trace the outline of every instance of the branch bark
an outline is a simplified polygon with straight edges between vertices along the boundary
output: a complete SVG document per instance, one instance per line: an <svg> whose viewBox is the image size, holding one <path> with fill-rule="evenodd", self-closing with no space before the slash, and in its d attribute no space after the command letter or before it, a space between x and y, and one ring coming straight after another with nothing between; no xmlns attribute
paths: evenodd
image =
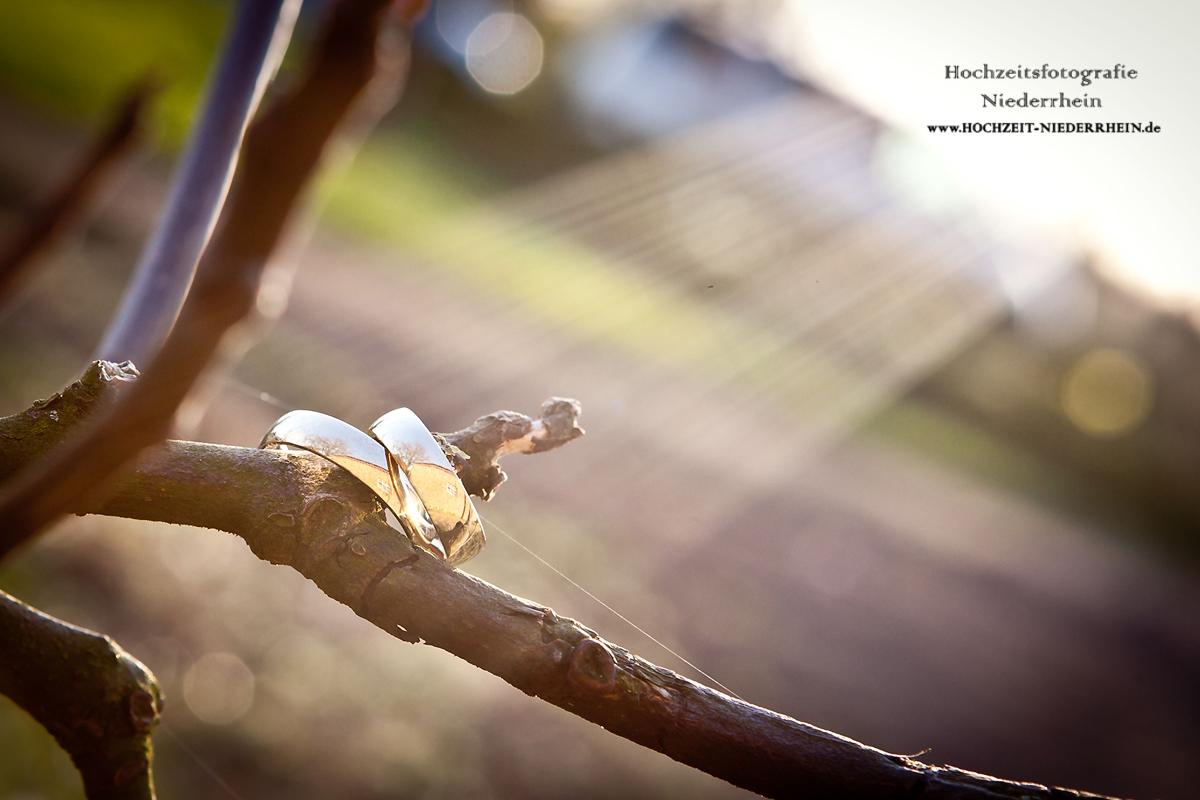
<svg viewBox="0 0 1200 800"><path fill-rule="evenodd" d="M378 500L354 478L319 456L173 441L149 452L104 496L76 509L77 513L95 513L216 528L242 537L259 558L298 569L330 595L396 638L438 646L502 678L519 689L605 727L612 732L747 789L777 798L978 800L1096 798L1093 794L1006 781L951 768L935 767L882 751L722 694L655 665L604 639L583 625L455 569L420 550L383 521ZM120 381L96 366L87 380L22 415L0 420L0 439L16 443L0 455L0 476L70 424L73 410L85 413L91 398ZM502 411L444 439L476 448L472 456L486 459L528 436L536 423ZM541 427L552 428L545 420L573 401L548 402ZM570 415L557 418L561 430L578 428ZM478 494L495 490L477 482L464 472ZM539 449L533 445L515 444L519 450Z"/></svg>
<svg viewBox="0 0 1200 800"><path fill-rule="evenodd" d="M226 334L254 310L264 272L286 229L292 211L325 152L327 144L359 100L376 81L398 88L408 60L382 56L379 43L393 7L406 25L424 6L423 0L344 0L337 4L304 77L294 89L254 122L248 131L238 179L225 206L220 227L206 251L189 298L170 336L138 384L14 482L0 497L0 559L19 546L129 462L141 450L165 439L173 414L226 338Z"/></svg>
<svg viewBox="0 0 1200 800"><path fill-rule="evenodd" d="M243 136L268 82L273 78L284 55L299 8L299 0L241 0L213 79L211 92L196 122L161 219L143 253L119 307L98 348L98 357L111 361L131 360L144 365L156 354L174 324L187 295L201 257L216 224L232 180Z"/></svg>
<svg viewBox="0 0 1200 800"><path fill-rule="evenodd" d="M471 493L487 501L508 477L499 466L498 458L511 453L535 453L557 448L583 435L584 431L578 425L578 417L581 411L578 401L553 396L543 403L541 417L536 420L516 412L502 411L482 417L466 429L450 434L440 435L450 461Z"/></svg>
<svg viewBox="0 0 1200 800"><path fill-rule="evenodd" d="M0 591L0 690L53 734L80 772L88 800L153 800L151 732L158 722L163 702L154 675L109 638L54 619Z"/></svg>
<svg viewBox="0 0 1200 800"><path fill-rule="evenodd" d="M0 256L0 310L4 307L18 290L26 275L41 256L55 245L60 238L76 224L85 218L121 171L120 167L135 149L141 138L146 107L158 88L152 81L147 79L133 88L121 104L109 126L95 143L75 171L52 198L31 218Z"/></svg>

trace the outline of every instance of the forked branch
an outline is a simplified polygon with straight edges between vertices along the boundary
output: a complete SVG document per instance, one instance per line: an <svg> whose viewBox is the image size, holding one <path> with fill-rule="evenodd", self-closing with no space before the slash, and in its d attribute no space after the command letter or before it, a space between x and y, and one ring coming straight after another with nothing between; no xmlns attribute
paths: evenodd
<svg viewBox="0 0 1200 800"><path fill-rule="evenodd" d="M639 658L578 623L467 575L417 548L384 522L375 496L346 473L318 456L172 441L144 453L134 469L100 492L94 488L140 452L164 438L174 411L227 335L254 307L260 280L300 196L333 133L373 80L382 77L396 85L404 64L378 60L379 35L389 10L397 7L408 22L424 4L418 0L342 0L303 81L248 130L241 171L182 313L161 352L118 401L105 403L108 388L130 381L135 372L112 364L93 369L82 384L18 417L0 420L0 478L37 463L0 501L0 558L62 512L97 513L215 528L237 534L262 559L294 567L333 597L396 638L439 646L533 694L634 741L748 789L775 797L838 798L1065 798L1094 796L1003 781L893 755L721 694ZM118 749L95 769L101 783L86 783L90 797L127 797L105 792L144 774L144 790L151 793L145 732L157 718L158 700L148 676L103 637L63 626L5 597L0 599L1 689L29 709L63 740L99 739ZM575 438L574 405L553 402L539 421L498 414L446 439L468 485L488 497L504 477L494 459L510 451L533 452ZM126 673L94 724L82 723L66 698L38 684L37 666L54 657L80 666L91 660Z"/></svg>
<svg viewBox="0 0 1200 800"><path fill-rule="evenodd" d="M384 522L377 498L347 473L317 455L169 441L150 452L105 495L75 510L214 528L239 535L261 559L294 567L333 597L396 638L438 646L502 678L518 688L598 724L614 733L735 784L771 797L969 800L1096 798L1091 794L1005 781L890 754L717 692L640 658L577 622L455 569L416 547ZM483 418L470 428L443 438L467 445L486 443L466 460L489 459L508 448L538 449L518 444L534 428L576 430L573 401L548 402L541 423L506 412ZM70 427L72 409L87 410L75 397L95 397L97 384L116 385L118 370L95 367L84 382L22 416L0 420L0 437L19 442L53 440L55 426ZM462 473L478 492L495 490L474 482L466 468ZM12 467L7 454L0 458L0 474ZM22 425L32 434L16 435Z"/></svg>
<svg viewBox="0 0 1200 800"><path fill-rule="evenodd" d="M378 44L394 9L405 24L425 5L421 0L343 0L334 6L331 19L301 82L253 122L247 134L238 178L223 211L221 225L205 253L188 300L169 338L135 387L17 479L0 496L0 558L15 549L128 462L143 448L164 440L175 411L230 332L253 311L265 269L285 233L293 211L327 149L330 140L370 87L380 81L398 90L407 62L402 58L384 57Z"/></svg>

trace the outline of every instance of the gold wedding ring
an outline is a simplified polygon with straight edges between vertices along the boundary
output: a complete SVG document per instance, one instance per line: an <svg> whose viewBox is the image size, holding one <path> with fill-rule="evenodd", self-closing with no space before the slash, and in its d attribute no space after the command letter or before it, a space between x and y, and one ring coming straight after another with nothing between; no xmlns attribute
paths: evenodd
<svg viewBox="0 0 1200 800"><path fill-rule="evenodd" d="M386 448L394 474L406 476L425 506L437 530L448 561L453 564L461 563L476 555L486 543L483 529L467 491L436 440L416 414L406 407L384 414L370 426L369 431Z"/></svg>
<svg viewBox="0 0 1200 800"><path fill-rule="evenodd" d="M312 452L344 468L366 485L398 519L409 538L420 547L456 565L472 557L481 550L485 540L477 515L464 487L430 432L413 412L406 408L387 413L372 425L373 438L341 420L318 412L301 410L288 413L274 422L259 447L283 450L294 447Z"/></svg>

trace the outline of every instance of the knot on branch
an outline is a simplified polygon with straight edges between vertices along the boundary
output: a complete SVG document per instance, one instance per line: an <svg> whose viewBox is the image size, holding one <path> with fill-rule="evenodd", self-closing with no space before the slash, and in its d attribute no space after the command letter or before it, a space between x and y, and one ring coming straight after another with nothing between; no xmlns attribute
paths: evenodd
<svg viewBox="0 0 1200 800"><path fill-rule="evenodd" d="M155 694L140 688L131 693L129 700L129 716L135 730L141 733L146 733L152 730L159 720L161 711L159 698Z"/></svg>
<svg viewBox="0 0 1200 800"><path fill-rule="evenodd" d="M356 508L348 499L332 494L320 493L308 498L300 515L302 523L294 537L297 547L292 556L291 566L307 576L321 562L335 555L362 517L362 510Z"/></svg>
<svg viewBox="0 0 1200 800"><path fill-rule="evenodd" d="M572 654L568 668L567 677L572 685L589 692L599 694L610 694L615 691L616 677L616 665L614 653L606 644L597 639L587 638L577 644Z"/></svg>

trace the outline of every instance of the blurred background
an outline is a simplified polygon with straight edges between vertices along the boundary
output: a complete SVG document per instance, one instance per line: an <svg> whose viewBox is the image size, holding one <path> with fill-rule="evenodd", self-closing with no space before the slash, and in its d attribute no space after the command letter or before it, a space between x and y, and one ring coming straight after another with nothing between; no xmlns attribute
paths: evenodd
<svg viewBox="0 0 1200 800"><path fill-rule="evenodd" d="M816 0L438 0L416 31L410 89L349 166L319 186L319 226L298 265L289 307L231 373L213 378L210 404L180 420L189 438L251 446L283 411L311 407L363 426L388 409L409 405L435 430L455 430L500 407L531 413L551 394L580 399L587 436L566 449L505 464L511 480L481 509L490 545L466 570L573 617L659 664L702 677L533 558L527 547L747 700L885 749L991 774L1129 797L1186 800L1200 794L1200 342L1196 316L1194 110L1175 99L1191 11L1089 4L1090 35L1073 37L1072 2L1038 17L941 3L829 3ZM92 517L68 519L0 573L0 587L60 618L110 634L155 671L166 691L165 729L156 736L160 795L177 798L480 798L735 797L746 793L614 737L441 652L392 640L288 569L259 562L239 540L221 533ZM156 144L82 234L48 259L0 320L0 413L15 413L73 380L89 358L157 214L229 7L216 0L0 0L0 236L10 236L70 170L119 96L151 67L171 81L156 110ZM1142 68L1138 85L1093 84L1104 110L980 112L977 86L946 85L944 65L1041 63ZM81 797L79 778L48 736L6 700L0 702L0 796L24 799ZM1164 125L1161 136L1008 137L930 134L925 125L981 121L1149 121ZM321 3L309 2L282 81L300 60Z"/></svg>

